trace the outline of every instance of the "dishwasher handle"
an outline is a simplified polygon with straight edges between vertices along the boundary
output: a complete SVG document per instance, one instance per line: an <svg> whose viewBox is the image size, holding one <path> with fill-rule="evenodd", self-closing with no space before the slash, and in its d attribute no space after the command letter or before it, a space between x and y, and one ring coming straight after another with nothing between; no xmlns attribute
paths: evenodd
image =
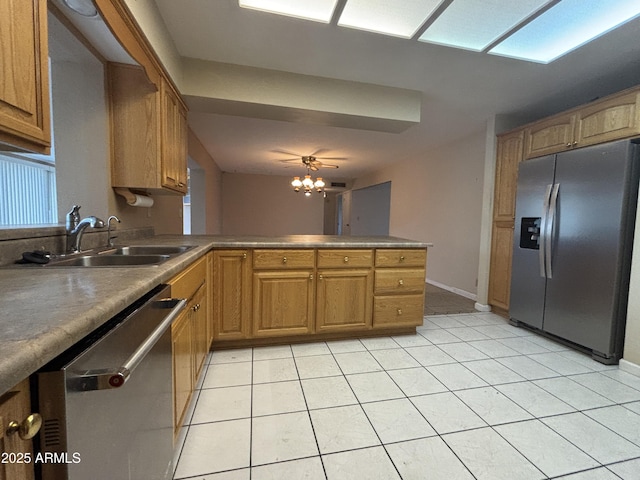
<svg viewBox="0 0 640 480"><path fill-rule="evenodd" d="M74 382L78 390L87 391L111 389L120 387L125 384L132 373L163 335L187 304L187 299L163 299L158 302L174 304L168 314L124 363L124 364L115 370L111 369L90 370L77 377Z"/></svg>

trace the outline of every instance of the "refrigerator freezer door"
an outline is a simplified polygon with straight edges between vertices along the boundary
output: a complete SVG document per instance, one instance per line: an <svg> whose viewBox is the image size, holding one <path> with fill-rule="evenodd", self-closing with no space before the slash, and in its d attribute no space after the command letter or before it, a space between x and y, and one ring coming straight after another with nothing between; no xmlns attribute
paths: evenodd
<svg viewBox="0 0 640 480"><path fill-rule="evenodd" d="M606 355L613 354L614 331L620 313L617 308L621 266L624 261L623 248L623 238L628 233L624 220L627 216L627 199L631 168L631 145L624 141L562 153L557 156L555 182L559 186L554 226L551 239L551 261L554 275L547 280L546 303L543 330Z"/></svg>
<svg viewBox="0 0 640 480"><path fill-rule="evenodd" d="M513 254L510 306L510 315L512 319L538 328L542 328L545 294L545 284L544 271L541 276L540 257L543 250L523 247L530 243L531 237L523 240L522 235L536 235L535 229L530 227L533 219L539 218L540 232L544 233L545 226L543 222L546 217L545 208L554 179L555 156L548 156L522 162L519 166L518 180L516 196L516 216L515 220ZM537 237L537 244L542 247L542 237Z"/></svg>

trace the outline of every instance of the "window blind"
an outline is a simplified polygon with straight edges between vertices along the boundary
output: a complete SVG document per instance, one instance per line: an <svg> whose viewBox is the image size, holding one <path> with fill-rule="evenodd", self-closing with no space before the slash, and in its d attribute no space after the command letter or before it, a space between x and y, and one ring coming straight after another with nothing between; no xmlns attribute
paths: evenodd
<svg viewBox="0 0 640 480"><path fill-rule="evenodd" d="M55 170L53 166L6 156L0 156L0 226L42 224L57 223Z"/></svg>

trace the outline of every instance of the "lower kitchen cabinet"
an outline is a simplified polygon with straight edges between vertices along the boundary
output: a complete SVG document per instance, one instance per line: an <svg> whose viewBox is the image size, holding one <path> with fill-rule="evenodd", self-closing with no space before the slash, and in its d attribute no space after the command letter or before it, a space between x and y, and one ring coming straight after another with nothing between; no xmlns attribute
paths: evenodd
<svg viewBox="0 0 640 480"><path fill-rule="evenodd" d="M251 330L251 315L252 307L251 303L252 259L251 250L217 250L213 252L213 263L212 270L213 304L214 340L233 340L249 338Z"/></svg>
<svg viewBox="0 0 640 480"><path fill-rule="evenodd" d="M374 299L373 318L373 328L383 328L421 325L423 320L425 279L426 250L416 250L396 249L382 250L376 250L375 263Z"/></svg>
<svg viewBox="0 0 640 480"><path fill-rule="evenodd" d="M352 336L377 330L403 332L422 323L424 300L426 248L393 249L389 248L339 248L260 249L213 250L213 288L214 344L221 347L247 345L272 343L286 337L327 338L339 338L341 334Z"/></svg>
<svg viewBox="0 0 640 480"><path fill-rule="evenodd" d="M32 424L30 416L30 392L28 378L0 397L0 453L2 457L0 463L0 480L34 480L34 467L33 446L30 438L37 433L39 426Z"/></svg>
<svg viewBox="0 0 640 480"><path fill-rule="evenodd" d="M207 296L206 276L207 258L203 257L190 266L169 282L172 286L172 297L177 298L184 298L188 299L187 307L173 323L171 332L172 340L173 376L174 418L174 439L178 434L183 423L184 417L200 375L210 347L208 339Z"/></svg>
<svg viewBox="0 0 640 480"><path fill-rule="evenodd" d="M261 271L253 273L253 329L252 334L254 338L279 336L300 335L312 333L313 323L315 284L313 270L295 270L291 271Z"/></svg>
<svg viewBox="0 0 640 480"><path fill-rule="evenodd" d="M371 328L372 317L371 312L373 292L373 273L371 269L347 269L343 270L334 269L330 270L319 270L318 275L316 321L316 332L323 332Z"/></svg>

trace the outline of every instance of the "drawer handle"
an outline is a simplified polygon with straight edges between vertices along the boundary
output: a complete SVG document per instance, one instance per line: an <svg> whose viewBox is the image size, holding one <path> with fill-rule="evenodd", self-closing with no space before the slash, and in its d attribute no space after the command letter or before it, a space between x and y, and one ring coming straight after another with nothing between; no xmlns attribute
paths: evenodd
<svg viewBox="0 0 640 480"><path fill-rule="evenodd" d="M398 282L399 286L403 286L404 284L403 279L400 279Z"/></svg>
<svg viewBox="0 0 640 480"><path fill-rule="evenodd" d="M347 256L344 257L344 261L346 264L349 260L349 257Z"/></svg>
<svg viewBox="0 0 640 480"><path fill-rule="evenodd" d="M402 315L402 309L398 308L397 311L397 313L399 316Z"/></svg>
<svg viewBox="0 0 640 480"><path fill-rule="evenodd" d="M282 263L285 264L287 263L287 258L285 255L282 260Z"/></svg>
<svg viewBox="0 0 640 480"><path fill-rule="evenodd" d="M400 256L400 262L404 262L405 258L404 256Z"/></svg>

